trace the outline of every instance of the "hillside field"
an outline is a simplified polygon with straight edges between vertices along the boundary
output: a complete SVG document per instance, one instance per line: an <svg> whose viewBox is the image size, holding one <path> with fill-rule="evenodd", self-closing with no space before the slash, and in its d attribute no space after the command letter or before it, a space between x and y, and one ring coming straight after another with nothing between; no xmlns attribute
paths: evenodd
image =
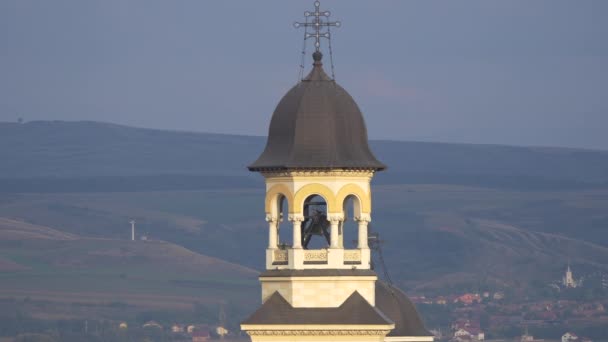
<svg viewBox="0 0 608 342"><path fill-rule="evenodd" d="M33 317L59 317L63 319L77 319L84 309L94 319L102 309L114 308L119 311L129 307L132 319L137 312L157 310L188 312L199 306L206 307L215 312L221 303L234 303L239 310L251 309L258 302L256 287L256 271L211 257L204 256L170 243L159 241L132 241L96 238L62 240L29 238L21 240L0 240L0 265L10 262L13 268L0 268L0 299L25 300L42 304L43 308L30 307Z"/></svg>
<svg viewBox="0 0 608 342"><path fill-rule="evenodd" d="M518 273L530 282L517 285L523 287L558 279L568 261L580 270L607 270L608 252L603 229L608 218L608 190L555 191L512 191L462 186L434 185L382 185L374 188L375 193L372 229L380 233L389 270L401 285L412 290L458 285L467 286L484 282L500 286L513 286L512 275ZM227 190L120 193L34 194L5 195L0 205L0 217L46 225L54 230L87 238L125 240L130 238L129 219L134 218L137 222L138 234L146 234L149 238L168 241L202 254L260 270L262 266L267 227L263 219L263 194L259 189ZM347 225L346 238L347 244L357 237L353 227ZM289 235L281 235L285 242Z"/></svg>

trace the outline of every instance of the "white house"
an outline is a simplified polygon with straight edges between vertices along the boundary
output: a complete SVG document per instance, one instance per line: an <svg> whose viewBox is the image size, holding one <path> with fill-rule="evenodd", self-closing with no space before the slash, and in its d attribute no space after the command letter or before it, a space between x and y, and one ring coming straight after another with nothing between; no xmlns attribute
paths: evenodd
<svg viewBox="0 0 608 342"><path fill-rule="evenodd" d="M569 332L568 332L564 334L561 339L562 342L571 342L578 341L579 339L579 338L576 334Z"/></svg>

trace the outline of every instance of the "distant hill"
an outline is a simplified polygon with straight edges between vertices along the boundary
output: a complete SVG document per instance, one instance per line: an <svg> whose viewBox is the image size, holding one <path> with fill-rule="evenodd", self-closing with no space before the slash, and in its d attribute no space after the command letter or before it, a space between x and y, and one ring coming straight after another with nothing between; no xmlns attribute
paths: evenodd
<svg viewBox="0 0 608 342"><path fill-rule="evenodd" d="M607 207L608 189L593 190L543 191L495 189L449 185L404 185L375 185L372 230L380 233L386 263L394 281L408 289L426 290L436 288L444 293L475 289L481 284L489 284L499 288L546 288L549 282L559 280L567 263L571 263L578 277L598 271L608 272L608 212ZM137 233L176 244L199 253L260 270L263 266L268 227L263 217L263 189L216 189L195 191L160 191L156 192L12 194L0 195L0 217L18 217L23 221L74 235L117 240L130 238L130 218L137 221ZM345 246L352 246L357 237L355 221L349 219L345 225ZM280 233L281 241L290 242L289 222L282 222ZM191 262L187 259L183 260L184 267Z"/></svg>
<svg viewBox="0 0 608 342"><path fill-rule="evenodd" d="M57 301L70 306L55 314L70 314L73 303L92 302L104 309L108 302L173 310L211 301L211 315L215 320L218 300L229 299L243 315L259 301L255 269L262 270L268 229L263 212L264 193L261 176L246 172L244 161L264 148L262 138L220 136L216 139L236 140L216 144L215 149L204 148L215 135L144 130L94 123L56 123L60 126L83 125L109 134L117 129L144 135L138 139L146 150L157 150L140 159L135 149L124 136L116 154L88 146L85 153L66 155L67 148L53 148L53 153L39 152L29 143L29 153L8 160L32 164L21 175L7 173L8 165L0 164L5 181L0 197L0 298L31 298L35 301ZM373 142L378 155L393 168L375 179L372 231L380 233L384 258L393 281L410 293L447 295L487 289L511 291L510 296L554 294L548 284L560 280L568 261L579 278L608 272L608 191L600 174L607 153L601 151L393 142ZM206 155L181 168L179 145L184 148L182 133L197 141L186 148L193 154ZM355 222L349 219L344 226L345 245L352 246L357 236ZM151 241L130 242L130 219L136 219L138 236L147 235ZM280 241L289 242L289 222L282 222ZM238 149L233 141L259 141L256 149L246 142ZM175 143L152 141L173 135ZM377 252L375 258L378 274L384 278ZM234 170L224 173L221 158ZM139 160L128 168L120 160ZM18 184L31 193L15 193ZM107 169L101 169L101 159L109 160ZM214 160L208 168L199 160ZM78 146L77 140L59 146ZM164 165L170 159L177 165ZM174 172L165 178L162 172ZM545 171L553 165L555 172Z"/></svg>
<svg viewBox="0 0 608 342"><path fill-rule="evenodd" d="M553 234L536 232L494 221L453 217L445 220L445 225L429 224L430 229L407 232L385 230L384 235L393 247L398 246L403 248L390 249L386 256L392 260L391 265L393 276L403 284L418 290L443 289L451 287L474 288L479 284L514 289L540 290L551 281L559 281L568 263L575 265L579 276L581 272L590 273L594 270L608 271L608 248L592 243Z"/></svg>
<svg viewBox="0 0 608 342"><path fill-rule="evenodd" d="M97 238L85 237L48 227L0 216L0 305L16 305L15 298L25 298L18 307L34 317L48 318L77 319L83 317L103 319L112 318L126 320L148 314L165 317L179 313L203 322L215 322L219 305L229 305L232 316L230 323L232 327L258 304L257 271L240 265L196 252L175 244L157 239L131 241L127 239ZM194 223L183 219L176 219L188 231ZM86 227L78 233L87 233L86 222L80 221L80 227Z"/></svg>
<svg viewBox="0 0 608 342"><path fill-rule="evenodd" d="M168 309L191 308L196 302L216 305L222 301L240 301L244 306L256 303L255 288L258 272L248 268L194 252L166 241L133 241L109 239L78 238L70 240L42 239L0 240L0 274L2 281L0 288L0 298L28 297L34 300L46 300L56 302L99 304L119 302L146 308L163 308Z"/></svg>
<svg viewBox="0 0 608 342"><path fill-rule="evenodd" d="M9 219L10 218L0 217L0 240L10 240L33 239L69 240L77 239L75 235L63 232L47 227L33 224L17 220Z"/></svg>
<svg viewBox="0 0 608 342"><path fill-rule="evenodd" d="M6 161L0 164L0 192L73 192L179 190L260 187L259 177L246 171L246 166L258 156L265 144L265 138L246 136L170 131L137 128L98 122L33 121L24 124L0 123L0 160ZM372 147L379 158L390 167L375 180L379 184L424 183L455 184L526 189L566 189L608 187L608 151L602 151L560 148L519 147L506 146L386 141L372 141Z"/></svg>
<svg viewBox="0 0 608 342"><path fill-rule="evenodd" d="M256 271L263 268L267 231L263 208L264 190L262 176L246 171L246 164L253 161L264 148L265 138L259 137L151 130L94 122L37 122L22 124L0 123L0 277L0 302L20 298L32 313L40 310L38 305L46 305L45 314L74 319L77 306L88 316L93 311L101 318L128 319L143 310L188 310L197 315L201 309L211 323L216 320L219 302L226 301L234 324L260 302ZM510 297L554 295L549 284L560 279L568 262L578 278L594 275L608 273L608 151L550 148L384 141L371 141L374 152L390 169L374 177L374 204L371 230L380 233L384 258L393 282L410 292L445 295L486 289L510 291ZM350 219L344 225L345 245L352 246L356 237L356 223ZM131 219L137 220L137 236L147 235L148 241L129 241ZM289 243L289 222L282 222L279 239ZM375 251L376 270L385 278Z"/></svg>

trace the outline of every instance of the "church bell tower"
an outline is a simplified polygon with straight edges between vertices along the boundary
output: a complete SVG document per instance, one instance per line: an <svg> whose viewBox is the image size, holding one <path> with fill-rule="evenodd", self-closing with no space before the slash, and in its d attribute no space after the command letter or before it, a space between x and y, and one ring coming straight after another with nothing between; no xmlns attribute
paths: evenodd
<svg viewBox="0 0 608 342"><path fill-rule="evenodd" d="M267 144L261 156L248 167L250 171L262 173L266 183L265 210L268 231L265 270L260 276L262 291L262 306L240 326L256 341L326 341L339 339L345 341L433 341L432 337L424 327L413 305L399 289L380 281L371 267L371 255L368 243L368 225L372 217L372 195L370 183L375 173L385 169L385 165L378 161L369 148L366 128L362 113L351 96L324 72L320 38L330 38L330 28L339 26L338 22L329 21L330 12L321 11L317 0L314 12L305 12L306 22L295 25L306 29L305 37L315 39L314 61L312 70L281 99L271 119Z"/></svg>

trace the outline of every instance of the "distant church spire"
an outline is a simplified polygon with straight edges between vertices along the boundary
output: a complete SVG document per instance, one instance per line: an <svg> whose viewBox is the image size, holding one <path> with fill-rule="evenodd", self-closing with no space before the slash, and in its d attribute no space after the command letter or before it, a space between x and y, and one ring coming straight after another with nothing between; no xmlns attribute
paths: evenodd
<svg viewBox="0 0 608 342"><path fill-rule="evenodd" d="M570 265L568 261L567 269L562 281L563 286L567 288L575 288L579 286L579 282L578 282L574 279Z"/></svg>

